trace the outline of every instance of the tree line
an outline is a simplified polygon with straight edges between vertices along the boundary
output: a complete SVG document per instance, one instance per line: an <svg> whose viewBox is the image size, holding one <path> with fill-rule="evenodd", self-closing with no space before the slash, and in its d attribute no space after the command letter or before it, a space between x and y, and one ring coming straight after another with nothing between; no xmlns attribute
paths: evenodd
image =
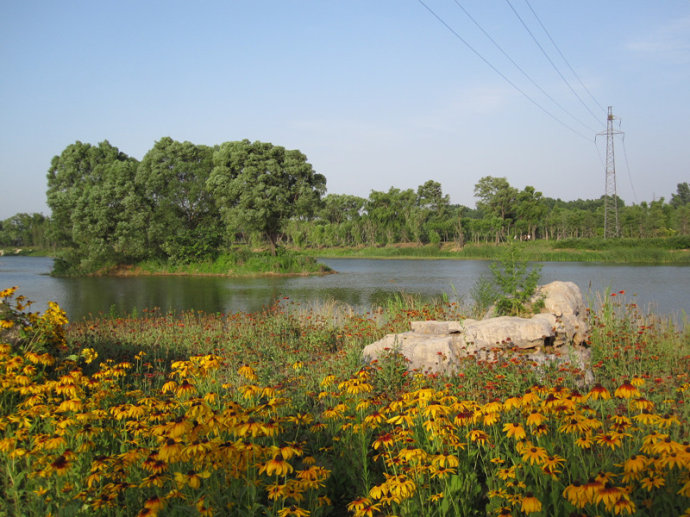
<svg viewBox="0 0 690 517"><path fill-rule="evenodd" d="M451 203L440 183L430 179L415 189L372 190L367 198L344 194L326 194L326 177L315 172L303 153L264 142L236 141L213 146L198 145L165 137L156 142L139 162L105 141L95 145L76 141L52 159L48 174L47 203L51 210L50 218L39 214L18 214L0 223L0 246L58 247L64 268L87 272L109 265L134 263L150 259L187 263L210 259L240 244L269 248L274 254L280 246L308 247L375 246L408 243L423 244L501 242L510 239L532 240L598 237L603 235L605 199L566 201L546 197L531 185L519 190L502 177L484 176L474 186L476 209ZM690 234L690 186L681 182L669 202L662 199L627 206L619 197L619 234L624 237L641 238Z"/></svg>

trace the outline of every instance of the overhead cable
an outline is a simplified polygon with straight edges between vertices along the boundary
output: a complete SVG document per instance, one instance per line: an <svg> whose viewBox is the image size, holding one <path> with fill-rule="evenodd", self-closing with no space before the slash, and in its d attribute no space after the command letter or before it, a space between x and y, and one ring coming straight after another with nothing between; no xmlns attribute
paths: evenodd
<svg viewBox="0 0 690 517"><path fill-rule="evenodd" d="M551 65L568 87L570 90L595 120L600 121L600 119L589 107L575 90L570 83L561 72L529 28L523 19L515 9L509 0L505 0L525 29Z"/></svg>
<svg viewBox="0 0 690 517"><path fill-rule="evenodd" d="M530 4L529 0L525 0L525 2L532 13L561 57L578 81L583 88L589 95L591 98L603 112L608 111L598 101L580 78L551 36L549 32Z"/></svg>
<svg viewBox="0 0 690 517"><path fill-rule="evenodd" d="M424 7L461 42L496 73L500 76L511 86L539 109L554 120L578 136L588 141L592 140L573 128L569 125L558 118L541 105L520 88L475 49L456 31L422 0L417 1Z"/></svg>
<svg viewBox="0 0 690 517"><path fill-rule="evenodd" d="M595 132L596 130L589 126L565 108L545 90L519 65L495 40L472 16L458 0L453 0L456 4L465 14L483 33L504 56L538 89L559 108L573 119L589 130Z"/></svg>
<svg viewBox="0 0 690 517"><path fill-rule="evenodd" d="M632 178L629 165L625 143L625 137L623 136L622 140L624 155L626 166L627 171L630 184L634 199L636 204L638 203L638 199L633 185Z"/></svg>

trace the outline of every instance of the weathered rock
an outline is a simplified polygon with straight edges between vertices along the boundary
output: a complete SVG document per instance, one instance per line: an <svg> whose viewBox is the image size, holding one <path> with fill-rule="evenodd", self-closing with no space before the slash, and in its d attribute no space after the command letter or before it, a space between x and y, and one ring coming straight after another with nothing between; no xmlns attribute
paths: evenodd
<svg viewBox="0 0 690 517"><path fill-rule="evenodd" d="M589 332L589 328L584 300L578 286L572 282L555 281L539 287L533 299L543 299L543 308L540 312L555 316L556 338L555 346L566 344L574 344L578 345L584 342Z"/></svg>
<svg viewBox="0 0 690 517"><path fill-rule="evenodd" d="M536 317L528 319L519 317L503 316L480 321L465 320L463 327L463 335L465 346L479 348L490 348L494 347L509 348L514 346L520 348L535 348L553 340L555 334L553 326L548 320L548 318Z"/></svg>
<svg viewBox="0 0 690 517"><path fill-rule="evenodd" d="M362 353L364 360L368 362L385 357L386 353L395 352L402 354L408 362L408 369L413 370L432 373L451 373L457 370L459 362L459 355L460 349L454 343L450 335L441 335L419 334L412 331L400 334L389 334L380 340L365 347Z"/></svg>
<svg viewBox="0 0 690 517"><path fill-rule="evenodd" d="M410 323L412 332L419 334L431 335L444 334L449 334L462 332L463 328L461 323L456 321L418 321Z"/></svg>
<svg viewBox="0 0 690 517"><path fill-rule="evenodd" d="M479 320L467 319L461 322L453 321L423 321L411 323L411 331L399 334L390 334L364 348L362 355L365 362L381 358L389 351L394 351L403 355L408 362L408 369L434 373L453 373L461 367L461 358L471 355L480 359L494 359L499 349L518 353L522 359L536 365L542 365L548 362L568 362L588 372L590 350L583 345L589 330L586 309L579 288L573 282L553 282L538 288L533 300L543 299L542 313L526 318L504 316Z"/></svg>

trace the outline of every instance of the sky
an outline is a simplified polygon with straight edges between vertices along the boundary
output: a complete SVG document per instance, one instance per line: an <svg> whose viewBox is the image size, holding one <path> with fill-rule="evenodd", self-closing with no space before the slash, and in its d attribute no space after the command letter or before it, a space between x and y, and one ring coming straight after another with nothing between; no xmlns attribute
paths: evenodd
<svg viewBox="0 0 690 517"><path fill-rule="evenodd" d="M566 200L599 198L605 191L606 136L594 136L606 130L606 108L612 105L616 129L625 133L614 138L617 191L627 204L670 197L679 182L690 181L690 2L686 0L577 0L197 0L87 0L0 0L0 220L21 212L51 214L46 204L46 174L52 158L75 141L96 144L105 140L139 160L162 137L208 145L247 138L302 151L317 172L326 175L328 192L367 197L372 190L416 188L431 179L439 182L454 203L475 207L474 186L483 176L505 177L517 189L530 185L550 197Z"/></svg>

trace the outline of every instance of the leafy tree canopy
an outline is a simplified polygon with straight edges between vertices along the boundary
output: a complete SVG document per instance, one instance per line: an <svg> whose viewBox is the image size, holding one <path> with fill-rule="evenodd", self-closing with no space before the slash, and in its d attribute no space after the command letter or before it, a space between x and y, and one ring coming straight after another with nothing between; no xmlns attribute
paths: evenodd
<svg viewBox="0 0 690 517"><path fill-rule="evenodd" d="M169 137L164 137L155 143L154 147L144 156L136 174L137 195L141 196L143 206L138 212L137 223L147 237L148 244L158 256L171 258L175 262L186 262L207 258L215 253L219 245L222 232L217 209L213 197L205 186L213 167L212 158L214 149L208 146L176 141ZM135 198L131 204L137 204Z"/></svg>
<svg viewBox="0 0 690 517"><path fill-rule="evenodd" d="M132 191L137 162L105 141L95 146L77 141L66 148L60 155L53 158L48 173L47 202L52 211L51 226L52 235L60 244L73 248L68 262L80 262L80 269L89 270L110 262L126 262L138 257L140 249L131 247L132 228L129 223L129 214L123 201Z"/></svg>
<svg viewBox="0 0 690 517"><path fill-rule="evenodd" d="M254 231L263 233L267 238L274 254L281 227L285 221L294 217L309 217L315 212L326 189L326 177L315 172L304 154L297 150L287 150L283 147L257 141L244 140L222 143L213 154L213 170L207 182L208 188L229 231Z"/></svg>

